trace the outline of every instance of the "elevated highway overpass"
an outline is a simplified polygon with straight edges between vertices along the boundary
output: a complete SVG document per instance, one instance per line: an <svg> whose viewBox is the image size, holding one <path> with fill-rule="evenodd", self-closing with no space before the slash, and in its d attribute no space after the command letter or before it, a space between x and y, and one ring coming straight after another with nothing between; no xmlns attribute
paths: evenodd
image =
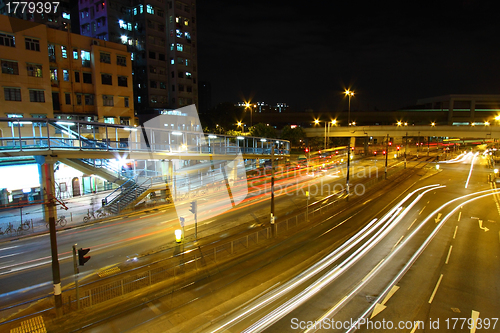
<svg viewBox="0 0 500 333"><path fill-rule="evenodd" d="M388 135L390 137L437 137L487 139L500 139L500 126L453 126L449 125L439 126L380 126L374 125L372 126L353 126L349 127L335 126L331 126L326 131L324 127L308 128L304 129L307 137L384 137Z"/></svg>

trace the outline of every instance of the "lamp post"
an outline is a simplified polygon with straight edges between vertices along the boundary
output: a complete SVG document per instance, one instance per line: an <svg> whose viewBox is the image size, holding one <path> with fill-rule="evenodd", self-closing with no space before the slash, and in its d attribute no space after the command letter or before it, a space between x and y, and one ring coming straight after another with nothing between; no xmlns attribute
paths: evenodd
<svg viewBox="0 0 500 333"><path fill-rule="evenodd" d="M242 131L243 134L244 132L244 128L243 123L239 121L237 124L237 127L241 127Z"/></svg>
<svg viewBox="0 0 500 333"><path fill-rule="evenodd" d="M348 202L349 196L349 182L350 156L350 152L351 148L350 145L351 137L349 137L348 140L347 161L347 165L346 186L346 194L347 194L346 199ZM354 92L349 90L345 90L345 95L348 96L348 126L351 126L350 113L350 101L352 96L354 96Z"/></svg>

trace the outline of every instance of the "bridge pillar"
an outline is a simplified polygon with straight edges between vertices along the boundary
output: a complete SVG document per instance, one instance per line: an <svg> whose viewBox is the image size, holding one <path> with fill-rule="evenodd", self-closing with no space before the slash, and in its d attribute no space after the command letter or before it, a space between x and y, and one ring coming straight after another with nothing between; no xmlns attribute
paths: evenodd
<svg viewBox="0 0 500 333"><path fill-rule="evenodd" d="M364 155L365 157L369 155L368 142L369 144L369 138L366 136L364 139Z"/></svg>
<svg viewBox="0 0 500 333"><path fill-rule="evenodd" d="M171 160L161 160L161 170L162 176L167 186L167 189L172 189L174 184L173 183L173 164ZM165 192L165 196L169 195L167 190ZM162 190L162 197L163 195L164 194ZM170 195L172 195L171 192Z"/></svg>

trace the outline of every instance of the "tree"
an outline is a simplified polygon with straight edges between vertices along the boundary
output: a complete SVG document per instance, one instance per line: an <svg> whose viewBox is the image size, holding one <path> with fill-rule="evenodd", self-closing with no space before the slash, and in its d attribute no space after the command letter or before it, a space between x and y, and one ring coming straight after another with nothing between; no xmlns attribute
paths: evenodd
<svg viewBox="0 0 500 333"><path fill-rule="evenodd" d="M261 123L259 123L250 128L250 135L255 137L272 138L277 138L276 131L274 127Z"/></svg>
<svg viewBox="0 0 500 333"><path fill-rule="evenodd" d="M223 134L227 131L231 129L235 129L237 121L242 119L243 111L241 107L237 107L230 103L220 103L203 114L200 114L200 120L203 128L209 132L219 134Z"/></svg>
<svg viewBox="0 0 500 333"><path fill-rule="evenodd" d="M292 147L300 145L300 140L304 141L306 136L305 133L301 127L298 127L292 128L289 124L282 129L281 136L282 139L290 141Z"/></svg>

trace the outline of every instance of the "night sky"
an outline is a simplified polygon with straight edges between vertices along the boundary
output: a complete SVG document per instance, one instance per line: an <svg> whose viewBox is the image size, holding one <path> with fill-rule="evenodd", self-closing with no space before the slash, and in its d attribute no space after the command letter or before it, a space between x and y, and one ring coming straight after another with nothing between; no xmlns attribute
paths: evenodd
<svg viewBox="0 0 500 333"><path fill-rule="evenodd" d="M372 1L367 4L361 1L273 1L199 0L197 4L198 36L198 68L200 81L210 81L212 88L212 105L222 102L236 102L251 98L253 102L264 101L270 104L285 102L298 112L310 107L315 111L336 111L348 108L342 93L345 87L351 87L357 94L352 100L352 110L391 110L416 104L416 99L451 94L499 94L500 78L500 1L459 0L455 1L400 1L396 2Z"/></svg>

